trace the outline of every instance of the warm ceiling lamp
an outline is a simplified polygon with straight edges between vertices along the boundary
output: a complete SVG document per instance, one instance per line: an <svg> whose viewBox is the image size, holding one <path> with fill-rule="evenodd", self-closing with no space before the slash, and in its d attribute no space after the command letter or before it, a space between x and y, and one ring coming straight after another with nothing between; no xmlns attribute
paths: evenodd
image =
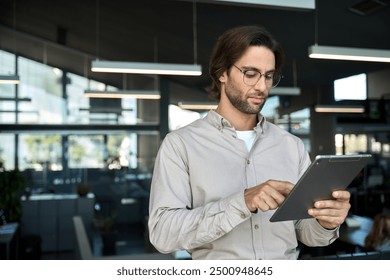
<svg viewBox="0 0 390 280"><path fill-rule="evenodd" d="M0 84L19 84L20 80L18 75L0 75Z"/></svg>
<svg viewBox="0 0 390 280"><path fill-rule="evenodd" d="M216 109L218 105L218 103L216 102L193 102L187 101L189 102L183 101L182 101L178 103L178 105L181 109L190 110L209 110Z"/></svg>
<svg viewBox="0 0 390 280"><path fill-rule="evenodd" d="M297 96L301 94L301 89L298 87L275 87L270 90L270 95L282 95Z"/></svg>
<svg viewBox="0 0 390 280"><path fill-rule="evenodd" d="M390 50L372 49L355 48L326 46L313 45L308 48L309 57L312 58L323 59L346 60L360 61L381 62L385 62L390 63Z"/></svg>
<svg viewBox="0 0 390 280"><path fill-rule="evenodd" d="M315 112L320 113L363 113L366 111L365 110L364 106L355 106L327 105L316 105L315 108Z"/></svg>
<svg viewBox="0 0 390 280"><path fill-rule="evenodd" d="M109 61L101 60L92 60L92 66L91 70L94 72L125 73L140 74L170 75L179 75L196 76L200 76L202 73L201 65L193 64L177 64L157 63L135 62Z"/></svg>
<svg viewBox="0 0 390 280"><path fill-rule="evenodd" d="M91 71L94 72L117 73L141 74L158 75L173 75L194 76L198 76L202 75L202 69L201 65L197 64L197 33L196 24L197 20L196 13L196 3L194 0L193 5L193 25L194 63L192 64L159 63L155 62L154 63L148 62L137 62L117 61L99 60L99 59L92 61L91 66Z"/></svg>
<svg viewBox="0 0 390 280"><path fill-rule="evenodd" d="M135 90L129 90L109 91L89 90L85 90L84 94L86 97L93 98L125 98L146 99L160 99L160 93L159 91Z"/></svg>

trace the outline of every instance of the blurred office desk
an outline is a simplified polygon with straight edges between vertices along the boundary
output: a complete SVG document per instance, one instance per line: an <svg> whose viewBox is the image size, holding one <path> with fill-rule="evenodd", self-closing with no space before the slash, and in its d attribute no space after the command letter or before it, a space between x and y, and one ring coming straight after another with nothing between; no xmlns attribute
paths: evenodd
<svg viewBox="0 0 390 280"><path fill-rule="evenodd" d="M373 224L373 220L371 218L354 215L350 215L352 216L348 216L345 223L341 225L340 230L340 235L339 240L359 248L363 249L365 244L364 242L366 237L370 231Z"/></svg>
<svg viewBox="0 0 390 280"><path fill-rule="evenodd" d="M19 227L19 223L7 223L9 224L1 225L0 228L0 243L1 247L5 246L5 259L17 259L18 245L18 237L17 235Z"/></svg>
<svg viewBox="0 0 390 280"><path fill-rule="evenodd" d="M74 249L75 240L73 232L72 216L77 215L82 216L86 224L90 225L93 221L95 197L94 193L89 193L85 196L80 196L77 194L51 194L36 194L29 197L22 196L21 200L22 206L22 213L21 226L24 236L31 235L39 236L41 240L41 249L43 253L53 253L63 251L70 251Z"/></svg>

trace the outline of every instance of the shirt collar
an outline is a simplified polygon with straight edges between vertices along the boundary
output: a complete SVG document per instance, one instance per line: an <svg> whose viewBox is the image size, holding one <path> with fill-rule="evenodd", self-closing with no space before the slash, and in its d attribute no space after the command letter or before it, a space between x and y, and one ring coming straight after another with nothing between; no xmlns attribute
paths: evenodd
<svg viewBox="0 0 390 280"><path fill-rule="evenodd" d="M210 110L206 117L205 117L208 122L219 130L226 128L234 129L230 122L226 119L220 115L214 110ZM260 133L265 133L268 126L268 124L266 118L259 112L258 116L258 120L259 120L254 129L256 131Z"/></svg>

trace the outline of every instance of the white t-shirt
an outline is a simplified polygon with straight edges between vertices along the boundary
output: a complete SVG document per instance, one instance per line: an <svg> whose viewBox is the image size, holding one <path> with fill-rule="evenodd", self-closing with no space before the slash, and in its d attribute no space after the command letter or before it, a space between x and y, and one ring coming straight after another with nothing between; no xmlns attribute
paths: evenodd
<svg viewBox="0 0 390 280"><path fill-rule="evenodd" d="M248 131L236 131L237 133L237 137L245 142L248 151L250 151L251 150L255 137L256 134L254 130L250 130Z"/></svg>

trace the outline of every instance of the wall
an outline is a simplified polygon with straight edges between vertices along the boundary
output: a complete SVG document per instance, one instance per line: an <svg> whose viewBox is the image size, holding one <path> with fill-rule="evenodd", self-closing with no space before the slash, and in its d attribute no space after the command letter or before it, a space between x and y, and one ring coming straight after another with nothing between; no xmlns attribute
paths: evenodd
<svg viewBox="0 0 390 280"><path fill-rule="evenodd" d="M387 95L387 99L390 98L390 67L389 69L385 69L381 71L372 72L367 74L367 82L368 98L371 99L379 99Z"/></svg>

